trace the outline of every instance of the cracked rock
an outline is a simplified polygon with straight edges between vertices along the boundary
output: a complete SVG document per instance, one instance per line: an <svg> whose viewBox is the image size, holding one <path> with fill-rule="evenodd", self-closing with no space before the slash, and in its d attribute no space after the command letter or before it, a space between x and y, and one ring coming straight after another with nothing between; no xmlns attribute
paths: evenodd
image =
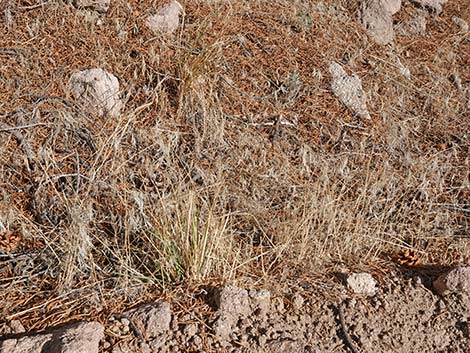
<svg viewBox="0 0 470 353"><path fill-rule="evenodd" d="M334 62L329 65L329 71L332 77L331 86L334 95L337 96L342 103L361 118L370 119L370 115L367 109L366 100L362 87L362 81L355 75L349 76L339 64Z"/></svg>
<svg viewBox="0 0 470 353"><path fill-rule="evenodd" d="M85 111L91 114L96 114L101 117L107 115L111 117L115 117L119 116L123 104L120 98L119 85L118 79L113 75L99 68L95 68L78 72L71 75L69 82L69 89L73 96Z"/></svg>

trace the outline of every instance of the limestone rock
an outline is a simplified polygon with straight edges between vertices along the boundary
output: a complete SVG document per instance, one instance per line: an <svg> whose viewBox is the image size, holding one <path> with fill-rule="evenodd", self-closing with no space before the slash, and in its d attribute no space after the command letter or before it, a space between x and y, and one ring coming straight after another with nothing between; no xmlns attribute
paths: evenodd
<svg viewBox="0 0 470 353"><path fill-rule="evenodd" d="M146 304L130 310L124 313L129 319L141 332L144 337L148 339L156 337L169 331L172 317L172 313L170 304L166 302L159 302L151 304Z"/></svg>
<svg viewBox="0 0 470 353"><path fill-rule="evenodd" d="M31 334L20 338L8 339L0 342L0 353L41 353L45 352L64 353L98 353L99 342L104 336L104 328L99 322L80 322L61 327L46 333Z"/></svg>
<svg viewBox="0 0 470 353"><path fill-rule="evenodd" d="M99 68L95 68L75 73L71 75L69 82L69 89L73 96L86 112L103 116L108 115L111 117L118 117L123 105L119 95L119 81L115 76Z"/></svg>
<svg viewBox="0 0 470 353"><path fill-rule="evenodd" d="M90 10L102 13L106 13L108 11L110 4L110 0L74 0L73 2L74 6L80 9L83 9Z"/></svg>
<svg viewBox="0 0 470 353"><path fill-rule="evenodd" d="M371 275L367 273L353 273L347 278L347 282L348 286L354 293L367 296L373 296L377 292L376 283L375 279Z"/></svg>
<svg viewBox="0 0 470 353"><path fill-rule="evenodd" d="M158 10L157 14L150 16L146 19L145 23L153 32L158 33L162 33L171 34L178 28L179 24L179 16L183 9L182 5L177 1L172 1L172 2Z"/></svg>
<svg viewBox="0 0 470 353"><path fill-rule="evenodd" d="M400 10L401 4L401 0L367 0L362 2L361 11L361 21L363 25L368 32L370 36L377 44L384 45L391 43L394 39L393 22L392 15Z"/></svg>
<svg viewBox="0 0 470 353"><path fill-rule="evenodd" d="M458 267L445 274L441 275L437 280L433 282L433 286L438 293L442 295L446 295L455 292L470 295L470 267L468 266L466 267Z"/></svg>
<svg viewBox="0 0 470 353"><path fill-rule="evenodd" d="M442 4L446 4L447 0L412 0L412 2L423 8L432 12L438 13L438 14L442 12Z"/></svg>
<svg viewBox="0 0 470 353"><path fill-rule="evenodd" d="M366 100L362 87L362 81L355 75L349 76L339 64L334 62L329 65L329 71L332 77L331 86L333 92L343 104L359 116L366 119L370 119L370 115L367 109Z"/></svg>

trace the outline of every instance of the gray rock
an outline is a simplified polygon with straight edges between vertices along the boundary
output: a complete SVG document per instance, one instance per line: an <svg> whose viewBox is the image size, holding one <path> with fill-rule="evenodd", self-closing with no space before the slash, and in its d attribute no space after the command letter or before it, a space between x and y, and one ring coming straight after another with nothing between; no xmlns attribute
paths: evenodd
<svg viewBox="0 0 470 353"><path fill-rule="evenodd" d="M132 322L145 338L150 339L169 331L172 317L172 313L170 304L166 302L160 302L152 304L146 304L130 310L123 314Z"/></svg>
<svg viewBox="0 0 470 353"><path fill-rule="evenodd" d="M109 9L110 4L110 0L74 0L73 2L74 6L80 9L83 9L90 10L102 13L106 13Z"/></svg>
<svg viewBox="0 0 470 353"><path fill-rule="evenodd" d="M361 21L371 38L378 44L385 45L393 42L394 36L392 15L400 10L401 4L401 0L364 0L361 5Z"/></svg>
<svg viewBox="0 0 470 353"><path fill-rule="evenodd" d="M199 332L198 325L195 323L190 323L192 324L187 324L184 329L184 335L188 340L190 339L197 334L198 330Z"/></svg>
<svg viewBox="0 0 470 353"><path fill-rule="evenodd" d="M53 335L51 334L42 334L38 335L27 336L17 339L8 339L0 342L0 353L39 353L43 352L48 343L52 341Z"/></svg>
<svg viewBox="0 0 470 353"><path fill-rule="evenodd" d="M73 324L61 327L46 333L40 333L28 335L20 338L8 339L0 342L0 353L41 353L45 352L54 353L98 353L99 342L104 336L104 328L99 322L79 322Z"/></svg>
<svg viewBox="0 0 470 353"><path fill-rule="evenodd" d="M439 294L444 295L457 292L463 294L470 295L470 266L465 267L458 267L454 269L449 272L442 275L435 281L432 283L435 289Z"/></svg>
<svg viewBox="0 0 470 353"><path fill-rule="evenodd" d="M371 296L375 295L377 291L375 279L370 274L366 273L352 273L347 279L347 285L354 293L367 296Z"/></svg>
<svg viewBox="0 0 470 353"><path fill-rule="evenodd" d="M170 34L174 32L178 28L179 24L179 20L180 14L183 9L182 5L177 1L172 1L164 7L160 8L156 14L147 18L145 22L146 26L156 33L163 33Z"/></svg>
<svg viewBox="0 0 470 353"><path fill-rule="evenodd" d="M349 76L340 65L334 62L329 65L329 71L332 77L331 86L333 92L343 104L359 116L366 119L370 119L370 115L367 109L366 100L362 87L362 81L355 75Z"/></svg>
<svg viewBox="0 0 470 353"><path fill-rule="evenodd" d="M73 96L82 107L86 111L91 114L96 114L100 116L108 115L111 117L118 117L123 106L122 102L119 96L119 81L115 76L99 68L95 68L78 72L71 75L69 82L69 89Z"/></svg>

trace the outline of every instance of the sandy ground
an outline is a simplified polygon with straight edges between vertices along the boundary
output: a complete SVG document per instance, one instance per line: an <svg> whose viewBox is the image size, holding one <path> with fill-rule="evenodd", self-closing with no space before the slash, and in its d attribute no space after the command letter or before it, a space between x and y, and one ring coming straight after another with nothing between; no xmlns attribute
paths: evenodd
<svg viewBox="0 0 470 353"><path fill-rule="evenodd" d="M470 352L470 299L468 295L454 294L442 297L433 292L429 283L421 277L401 278L384 279L376 295L368 298L355 297L345 289L339 288L337 299L322 299L311 290L280 296L272 296L265 290L247 291L236 288L229 288L224 299L220 299L220 289L209 290L198 297L213 309L208 311L202 309L205 305L189 310L184 310L174 315L170 333L153 339L137 338L135 334L121 340L108 336L106 345L110 352L226 352L366 352Z"/></svg>

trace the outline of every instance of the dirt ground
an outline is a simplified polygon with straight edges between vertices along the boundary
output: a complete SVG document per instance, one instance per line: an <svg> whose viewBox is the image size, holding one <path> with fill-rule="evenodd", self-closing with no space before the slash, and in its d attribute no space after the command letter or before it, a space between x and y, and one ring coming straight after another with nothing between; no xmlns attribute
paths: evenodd
<svg viewBox="0 0 470 353"><path fill-rule="evenodd" d="M418 275L409 275L408 278L393 276L383 280L376 295L368 298L352 295L341 283L329 288L327 297L324 288L294 288L291 293L273 295L268 290L256 290L246 291L236 287L206 288L193 297L194 303L191 309L178 310L178 305L173 305L174 314L170 332L152 339L138 338L131 329L127 338L119 339L108 334L105 346L109 352L244 352L322 352L470 352L470 297L458 294L442 297L433 292L429 278ZM118 333L122 324L117 319L112 330Z"/></svg>
<svg viewBox="0 0 470 353"><path fill-rule="evenodd" d="M313 353L340 352L420 352L424 353L444 352L461 353L470 352L470 296L460 293L442 296L433 291L430 276L413 273L403 274L393 273L378 282L376 294L368 297L353 294L342 281L346 276L338 275L337 280L324 284L299 281L289 289L277 290L258 289L246 290L235 286L205 287L193 292L183 291L177 297L148 304L141 304L128 311L109 315L103 322L105 337L100 343L100 352L121 353L192 352L196 353L215 352L247 353L252 352L280 353L297 352ZM12 321L7 325L1 325L0 330L3 339L24 337L13 332L18 329L18 321ZM133 309L145 313L142 320L132 315ZM7 352L0 339L0 352Z"/></svg>

